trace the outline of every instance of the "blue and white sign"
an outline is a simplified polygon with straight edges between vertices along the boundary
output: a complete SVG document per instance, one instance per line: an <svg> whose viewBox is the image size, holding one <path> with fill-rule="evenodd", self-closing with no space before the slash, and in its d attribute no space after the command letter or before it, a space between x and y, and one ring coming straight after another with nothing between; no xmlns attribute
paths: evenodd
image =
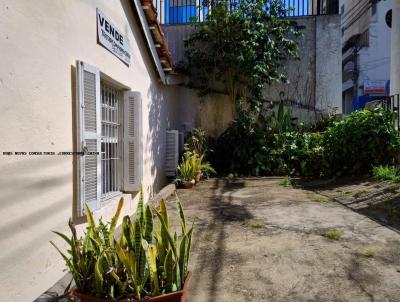
<svg viewBox="0 0 400 302"><path fill-rule="evenodd" d="M114 25L110 20L106 18L104 14L97 7L97 22L98 42L120 59L129 66L131 57L130 50L129 42L126 36L122 34L122 32L114 26Z"/></svg>

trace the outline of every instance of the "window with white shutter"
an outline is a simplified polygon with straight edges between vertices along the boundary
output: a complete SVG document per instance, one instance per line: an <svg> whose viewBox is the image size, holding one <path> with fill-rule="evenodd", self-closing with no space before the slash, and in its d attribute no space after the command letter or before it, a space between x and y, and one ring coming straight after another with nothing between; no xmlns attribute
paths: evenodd
<svg viewBox="0 0 400 302"><path fill-rule="evenodd" d="M141 114L142 110L141 103L141 95L139 92L131 91L124 92L124 167L123 171L124 176L123 189L128 192L139 191L142 178L142 149Z"/></svg>
<svg viewBox="0 0 400 302"><path fill-rule="evenodd" d="M141 110L141 96L139 92L125 91L110 83L109 78L105 76L102 80L98 69L85 63L77 61L77 65L78 137L78 149L83 155L79 156L78 173L79 208L80 214L84 215L84 205L86 201L91 209L95 210L100 207L103 200L115 197L123 191L130 192L139 191L142 178Z"/></svg>
<svg viewBox="0 0 400 302"><path fill-rule="evenodd" d="M100 207L101 189L101 156L100 158L101 146L100 140L101 134L101 128L100 97L100 73L98 69L85 63L77 61L77 94L78 104L77 108L78 112L77 116L78 120L78 151L84 153L79 158L79 179L78 183L79 189L79 202L80 214L83 214L84 202L87 202L90 208L94 210Z"/></svg>

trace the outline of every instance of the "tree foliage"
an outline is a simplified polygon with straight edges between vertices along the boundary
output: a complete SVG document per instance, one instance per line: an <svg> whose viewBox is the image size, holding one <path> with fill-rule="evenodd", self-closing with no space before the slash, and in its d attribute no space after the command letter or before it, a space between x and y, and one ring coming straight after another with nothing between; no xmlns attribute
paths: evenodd
<svg viewBox="0 0 400 302"><path fill-rule="evenodd" d="M190 75L190 84L199 89L199 95L204 96L214 92L222 92L228 94L232 103L235 117L241 112L259 113L266 99L264 94L265 86L278 81L285 81L286 77L282 67L285 60L298 58L298 45L295 39L301 35L301 29L293 19L285 18L289 12L281 0L243 0L233 6L227 2L218 2L211 5L203 3L207 8L206 21L195 25L195 30L185 42L186 50L185 54L186 62L186 69Z"/></svg>

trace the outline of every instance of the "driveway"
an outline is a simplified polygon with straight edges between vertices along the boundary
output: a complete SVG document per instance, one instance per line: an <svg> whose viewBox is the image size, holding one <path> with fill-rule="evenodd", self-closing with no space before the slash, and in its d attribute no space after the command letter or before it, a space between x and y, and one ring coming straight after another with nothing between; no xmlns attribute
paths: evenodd
<svg viewBox="0 0 400 302"><path fill-rule="evenodd" d="M310 189L286 188L280 185L281 179L275 178L229 180L216 179L204 181L191 190L178 190L188 221L195 221L195 229L190 269L194 272L190 288L190 302L281 301L386 301L391 302L400 301L400 236L396 228L390 228L345 204L332 200L328 189L324 191L327 198ZM168 202L170 210L174 211L175 198L169 197ZM178 228L178 221L174 220L173 225Z"/></svg>

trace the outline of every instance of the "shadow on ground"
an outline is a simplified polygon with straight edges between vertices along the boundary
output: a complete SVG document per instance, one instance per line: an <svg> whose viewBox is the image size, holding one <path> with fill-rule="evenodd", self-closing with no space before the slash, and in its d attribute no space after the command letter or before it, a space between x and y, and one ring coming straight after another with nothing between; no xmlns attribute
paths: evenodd
<svg viewBox="0 0 400 302"><path fill-rule="evenodd" d="M396 301L400 295L400 234L370 219L371 215L366 212L372 205L362 208L356 206L368 199L367 194L380 194L372 189L376 186L383 190L389 190L386 185L361 181L356 181L351 184L331 184L327 186L310 184L297 188L285 188L280 185L280 179L273 178L231 180L221 179L208 180L190 190L177 190L189 221L195 221L195 228L192 257L190 263L190 267L194 274L190 289L190 302L229 301ZM357 198L346 203L331 201L347 189ZM332 240L323 236L324 232L333 230L339 234L338 240ZM174 197L167 200L170 211L176 213ZM174 218L172 222L173 227L179 228L179 222ZM370 192L364 192L364 186L370 188ZM327 200L318 197L329 196Z"/></svg>
<svg viewBox="0 0 400 302"><path fill-rule="evenodd" d="M301 180L294 182L298 187L326 196L335 200L344 206L373 220L387 227L400 231L400 184L388 182L377 182L367 178L360 179L354 178L340 178L340 179L328 181L307 181Z"/></svg>

